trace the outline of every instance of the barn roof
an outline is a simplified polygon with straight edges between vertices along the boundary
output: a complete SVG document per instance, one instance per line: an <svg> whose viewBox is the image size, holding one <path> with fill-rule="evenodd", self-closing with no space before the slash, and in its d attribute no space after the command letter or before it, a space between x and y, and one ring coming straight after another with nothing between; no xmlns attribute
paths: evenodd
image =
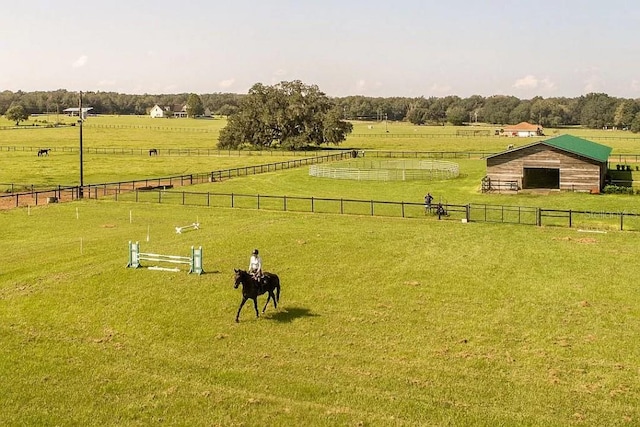
<svg viewBox="0 0 640 427"><path fill-rule="evenodd" d="M540 144L543 144L584 157L603 163L606 163L613 148L607 146L570 135L561 135L546 140L540 141L513 149L507 151L511 152L526 148ZM487 157L494 157L504 154L502 153L498 153Z"/></svg>
<svg viewBox="0 0 640 427"><path fill-rule="evenodd" d="M576 154L604 163L608 161L612 148L607 146L570 135L562 135L541 142L543 143Z"/></svg>

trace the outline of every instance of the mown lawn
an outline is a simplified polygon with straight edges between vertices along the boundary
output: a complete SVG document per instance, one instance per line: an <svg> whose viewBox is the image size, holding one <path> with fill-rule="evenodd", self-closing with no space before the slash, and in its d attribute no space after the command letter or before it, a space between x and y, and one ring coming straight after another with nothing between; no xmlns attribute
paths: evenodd
<svg viewBox="0 0 640 427"><path fill-rule="evenodd" d="M5 255L0 273L0 370L4 385L0 390L0 424L59 425L300 425L634 425L640 418L637 379L640 302L636 290L638 272L634 258L638 248L636 233L583 234L567 229L368 217L85 201L2 212L3 234L0 250ZM250 307L244 308L239 325L233 322L241 294L232 288L232 268L245 268L251 248L260 247L266 269L280 274L283 285L281 306L256 319ZM185 255L192 244L205 247L205 276L126 269L128 240L140 240L144 251ZM173 228L199 220L202 229L177 236Z"/></svg>
<svg viewBox="0 0 640 427"><path fill-rule="evenodd" d="M584 233L570 228L439 221L434 217L398 218L259 210L246 206L242 209L121 202L103 199L0 211L2 229L0 275L0 425L392 425L396 426L451 425L636 425L640 420L638 383L640 306L637 289L637 232L615 232L615 217L607 233ZM485 164L482 160L460 159L461 177L450 181L416 182L357 182L312 178L304 168L248 176L194 187L188 190L222 193L329 197L420 202L427 190L443 203L490 203L609 211L638 209L637 196L558 194L483 195L478 191ZM237 156L164 156L87 154L86 181L92 182L214 170L225 166L275 162L270 153L243 153ZM148 118L106 118L105 125L122 124L121 128L85 126L87 146L148 148L203 147L214 132L137 128ZM234 320L241 292L232 288L233 268L245 268L252 248L260 248L267 270L280 274L283 285L281 305L257 319L248 305L236 325ZM0 152L0 182L40 181L55 184L76 180L78 153L55 152L48 158L38 158L34 152ZM203 246L206 275L126 269L128 241L140 241L144 251L185 256L192 245ZM507 138L468 140L444 136L439 138L363 138L346 142L365 149L399 149L440 150L448 146L499 148ZM78 128L0 130L0 145L38 147L46 137L53 147L77 147ZM198 221L202 229L178 236L174 227ZM615 147L634 153L636 141L620 139Z"/></svg>

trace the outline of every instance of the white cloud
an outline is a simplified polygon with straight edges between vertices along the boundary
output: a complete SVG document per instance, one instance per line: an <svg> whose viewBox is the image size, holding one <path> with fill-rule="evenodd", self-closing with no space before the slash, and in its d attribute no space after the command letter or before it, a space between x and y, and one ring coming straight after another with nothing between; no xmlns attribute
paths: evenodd
<svg viewBox="0 0 640 427"><path fill-rule="evenodd" d="M281 77L286 75L287 74L287 70L283 69L279 69L274 72L275 77L276 76Z"/></svg>
<svg viewBox="0 0 640 427"><path fill-rule="evenodd" d="M513 85L513 87L518 88L536 88L538 85L538 80L535 76L531 75L528 75L524 77L517 80L516 81Z"/></svg>
<svg viewBox="0 0 640 427"><path fill-rule="evenodd" d="M512 87L519 89L532 89L553 90L556 86L554 82L547 77L543 78L539 78L530 74L516 80Z"/></svg>
<svg viewBox="0 0 640 427"><path fill-rule="evenodd" d="M547 78L545 78L540 81L542 88L550 90L555 89L556 86L554 82Z"/></svg>
<svg viewBox="0 0 640 427"><path fill-rule="evenodd" d="M228 88L232 86L235 83L236 79L235 78L231 78L229 79L223 80L218 83L218 86L222 88Z"/></svg>
<svg viewBox="0 0 640 427"><path fill-rule="evenodd" d="M633 91L640 91L640 81L635 79L633 81L632 79L630 86Z"/></svg>
<svg viewBox="0 0 640 427"><path fill-rule="evenodd" d="M81 56L73 62L72 67L75 68L80 68L86 65L88 58L86 55L83 55Z"/></svg>

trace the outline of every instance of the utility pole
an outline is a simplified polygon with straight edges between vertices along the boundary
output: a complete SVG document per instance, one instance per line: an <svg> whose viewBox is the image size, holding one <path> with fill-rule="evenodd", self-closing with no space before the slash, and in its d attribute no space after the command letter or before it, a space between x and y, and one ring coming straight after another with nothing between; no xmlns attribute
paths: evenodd
<svg viewBox="0 0 640 427"><path fill-rule="evenodd" d="M78 198L83 198L83 132L82 101L82 93L80 90L79 95L79 109L78 113L79 121L78 119L79 129L79 137L80 167L80 185L78 194Z"/></svg>

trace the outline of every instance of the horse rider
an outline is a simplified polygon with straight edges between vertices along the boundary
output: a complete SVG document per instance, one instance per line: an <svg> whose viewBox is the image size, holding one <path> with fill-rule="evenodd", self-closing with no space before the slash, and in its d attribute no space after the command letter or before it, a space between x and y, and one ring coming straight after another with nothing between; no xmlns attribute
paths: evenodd
<svg viewBox="0 0 640 427"><path fill-rule="evenodd" d="M250 258L249 268L249 272L258 283L262 284L264 276L262 270L262 262L258 249L254 249Z"/></svg>

